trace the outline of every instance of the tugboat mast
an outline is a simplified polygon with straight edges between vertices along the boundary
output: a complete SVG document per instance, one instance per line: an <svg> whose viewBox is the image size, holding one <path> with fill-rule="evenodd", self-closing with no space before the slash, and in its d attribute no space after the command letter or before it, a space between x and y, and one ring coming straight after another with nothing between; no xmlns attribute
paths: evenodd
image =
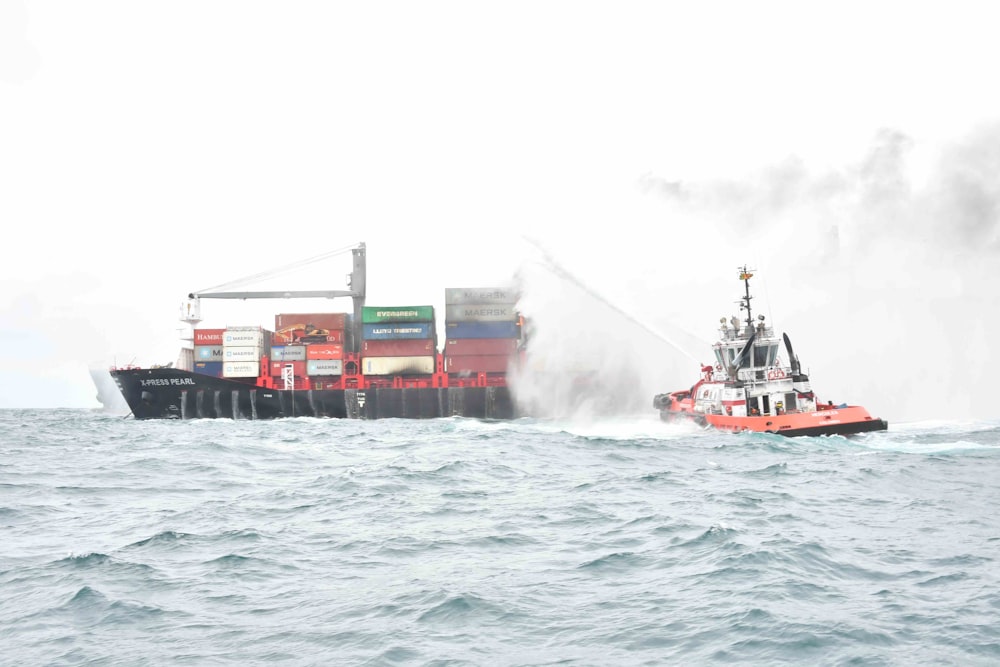
<svg viewBox="0 0 1000 667"><path fill-rule="evenodd" d="M754 326L751 309L751 301L752 297L749 291L749 280L753 275L745 264L740 270L740 279L744 281L745 285L745 296L741 299L740 310L746 309L747 313L746 323L748 328L748 332L752 332Z"/></svg>

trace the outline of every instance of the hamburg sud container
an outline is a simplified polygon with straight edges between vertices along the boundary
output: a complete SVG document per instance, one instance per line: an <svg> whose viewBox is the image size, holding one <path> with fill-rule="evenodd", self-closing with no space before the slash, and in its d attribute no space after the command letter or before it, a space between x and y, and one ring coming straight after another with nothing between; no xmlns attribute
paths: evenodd
<svg viewBox="0 0 1000 667"><path fill-rule="evenodd" d="M520 336L519 315L516 309L517 295L511 290L503 288L447 288L445 292L446 312L444 358L444 370L449 373L464 374L506 372L511 358L515 353Z"/></svg>
<svg viewBox="0 0 1000 667"><path fill-rule="evenodd" d="M223 378L252 378L260 376L261 356L266 356L264 350L269 348L271 333L258 326L236 326L228 327L223 333L222 341L223 363Z"/></svg>
<svg viewBox="0 0 1000 667"><path fill-rule="evenodd" d="M433 374L436 369L436 332L433 306L395 306L389 307L367 306L362 308L362 332L361 361L362 373L366 375L390 375Z"/></svg>

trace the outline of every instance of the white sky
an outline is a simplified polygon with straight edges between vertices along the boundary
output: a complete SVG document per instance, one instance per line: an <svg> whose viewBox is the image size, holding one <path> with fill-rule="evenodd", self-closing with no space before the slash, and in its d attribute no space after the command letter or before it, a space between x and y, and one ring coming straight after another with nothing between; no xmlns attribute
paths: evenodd
<svg viewBox="0 0 1000 667"><path fill-rule="evenodd" d="M500 284L536 252L523 238L537 238L567 269L658 331L678 326L708 341L740 292L733 269L746 261L760 271L758 301L792 337L821 397L858 402L891 421L920 419L929 400L953 418L997 416L983 394L997 364L987 346L998 320L994 312L1000 154L1000 47L989 3L613 2L27 2L0 0L0 207L6 260L0 265L0 407L97 407L88 368L117 362L164 363L177 358L177 309L184 294L362 240L368 244L370 305L443 304L444 287ZM206 324L242 324L218 302L205 302ZM657 391L688 386L693 370L664 379ZM266 313L312 310L298 301L267 305ZM347 267L332 269L328 288L341 288Z"/></svg>

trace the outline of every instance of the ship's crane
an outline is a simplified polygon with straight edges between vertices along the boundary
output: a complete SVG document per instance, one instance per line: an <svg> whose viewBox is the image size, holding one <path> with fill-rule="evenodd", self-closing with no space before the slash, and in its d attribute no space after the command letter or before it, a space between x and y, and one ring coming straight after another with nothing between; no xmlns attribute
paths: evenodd
<svg viewBox="0 0 1000 667"><path fill-rule="evenodd" d="M308 259L211 288L190 293L181 305L181 320L193 327L201 321L201 299L244 299L333 298L350 297L353 301L353 321L355 346L361 338L360 330L366 295L366 244L362 242L355 247L342 248ZM345 253L349 249L353 255L353 269L347 276L347 290L305 290L239 291L226 288L264 279ZM185 367L184 359L179 359L179 367Z"/></svg>

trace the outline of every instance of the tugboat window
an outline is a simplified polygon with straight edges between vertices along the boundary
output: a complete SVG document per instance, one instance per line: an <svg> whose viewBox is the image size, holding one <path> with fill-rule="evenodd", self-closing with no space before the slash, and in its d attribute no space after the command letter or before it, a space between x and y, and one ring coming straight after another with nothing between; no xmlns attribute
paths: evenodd
<svg viewBox="0 0 1000 667"><path fill-rule="evenodd" d="M754 353L754 366L759 367L763 367L768 365L768 358L769 346L755 346L753 351Z"/></svg>

